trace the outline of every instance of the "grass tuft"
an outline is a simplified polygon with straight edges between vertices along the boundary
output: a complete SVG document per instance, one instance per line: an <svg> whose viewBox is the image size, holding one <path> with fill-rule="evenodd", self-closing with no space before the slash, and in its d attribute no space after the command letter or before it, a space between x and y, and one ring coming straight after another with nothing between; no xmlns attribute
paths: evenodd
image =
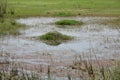
<svg viewBox="0 0 120 80"><path fill-rule="evenodd" d="M73 20L61 20L54 23L57 25L82 25L84 23L79 21Z"/></svg>
<svg viewBox="0 0 120 80"><path fill-rule="evenodd" d="M62 43L63 42L68 41L66 40L71 40L72 38L72 37L65 35L62 34L56 31L52 32L49 32L44 35L40 36L40 38L39 39L43 41L47 44L52 45L58 45Z"/></svg>

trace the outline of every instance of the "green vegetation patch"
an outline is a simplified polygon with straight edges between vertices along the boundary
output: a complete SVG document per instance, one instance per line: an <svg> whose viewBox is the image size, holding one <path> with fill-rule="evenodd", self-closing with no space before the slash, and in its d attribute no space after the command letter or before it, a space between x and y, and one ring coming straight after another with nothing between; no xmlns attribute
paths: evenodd
<svg viewBox="0 0 120 80"><path fill-rule="evenodd" d="M52 45L57 45L61 44L61 43L72 39L72 37L65 35L62 34L56 31L52 32L49 32L44 35L40 36L40 38L39 39L43 41L47 44Z"/></svg>
<svg viewBox="0 0 120 80"><path fill-rule="evenodd" d="M73 20L61 20L54 23L57 25L82 25L84 23L79 21Z"/></svg>
<svg viewBox="0 0 120 80"><path fill-rule="evenodd" d="M14 21L10 20L5 20L4 22L0 22L0 35L8 35L8 34L12 35L16 35L20 34L19 31L19 29L24 27L25 26L17 23L13 20Z"/></svg>

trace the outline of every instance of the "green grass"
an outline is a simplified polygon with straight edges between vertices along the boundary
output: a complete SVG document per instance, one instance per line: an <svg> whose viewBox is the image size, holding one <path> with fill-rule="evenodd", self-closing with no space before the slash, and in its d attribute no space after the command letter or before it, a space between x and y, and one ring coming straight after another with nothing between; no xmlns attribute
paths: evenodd
<svg viewBox="0 0 120 80"><path fill-rule="evenodd" d="M0 22L0 35L16 35L20 34L19 31L19 29L23 28L25 26L17 23L13 20L10 20L8 19L3 22Z"/></svg>
<svg viewBox="0 0 120 80"><path fill-rule="evenodd" d="M120 16L120 0L8 0L8 8L9 6L8 12L10 9L14 9L15 10L15 14L14 17L21 17L42 16L79 16L77 15L84 16ZM10 17L10 15L6 15L9 17Z"/></svg>
<svg viewBox="0 0 120 80"><path fill-rule="evenodd" d="M47 44L52 45L58 45L62 43L63 42L68 41L66 40L71 40L72 38L72 37L65 35L62 34L58 32L54 31L55 32L49 32L44 35L40 36L40 38L39 39L43 41Z"/></svg>
<svg viewBox="0 0 120 80"><path fill-rule="evenodd" d="M79 21L73 20L61 20L54 23L57 25L82 25L84 23Z"/></svg>

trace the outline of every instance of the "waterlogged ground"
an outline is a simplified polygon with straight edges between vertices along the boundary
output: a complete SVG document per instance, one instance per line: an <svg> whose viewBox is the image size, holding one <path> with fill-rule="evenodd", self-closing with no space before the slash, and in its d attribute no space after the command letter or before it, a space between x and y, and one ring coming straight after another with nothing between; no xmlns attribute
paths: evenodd
<svg viewBox="0 0 120 80"><path fill-rule="evenodd" d="M54 66L53 72L57 71L56 75L62 74L61 75L61 76L67 74L65 73L69 73L67 71L63 70L63 73L60 73L60 69L67 69L67 66L72 63L75 59L77 57L79 58L81 55L82 60L92 59L93 60L111 60L120 59L120 29L117 28L120 26L120 25L104 24L101 23L107 20L113 20L117 18L113 17L112 18L106 17L78 17L62 18L42 17L40 18L28 18L18 19L17 22L28 26L25 30L21 30L21 35L15 37L11 36L8 36L0 38L0 49L1 53L8 53L11 57L10 56L11 59L9 60L13 61L13 60L18 62L23 63L22 68L24 65L27 69L28 70L37 70L37 71L42 69L43 71L41 72L46 72L46 66L50 65ZM49 45L46 44L41 41L35 40L37 39L33 38L44 34L51 31L57 31L63 34L68 35L74 37L74 39L67 42L65 42L57 46L53 46ZM63 28L57 27L59 26L52 24L55 22L62 19L72 19L84 22L84 24L80 26L63 26ZM75 72L73 71L70 73L77 76Z"/></svg>

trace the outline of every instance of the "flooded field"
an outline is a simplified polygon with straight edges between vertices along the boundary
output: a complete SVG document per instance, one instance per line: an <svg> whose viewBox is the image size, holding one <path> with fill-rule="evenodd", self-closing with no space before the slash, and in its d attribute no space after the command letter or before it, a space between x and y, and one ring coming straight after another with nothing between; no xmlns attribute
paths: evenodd
<svg viewBox="0 0 120 80"><path fill-rule="evenodd" d="M48 17L49 18L43 17L39 17L41 18L23 18L16 20L19 23L27 25L27 27L25 30L21 30L21 35L17 36L11 36L1 37L0 40L0 52L2 53L6 53L10 55L10 59L8 60L18 62L24 64L20 67L24 66L29 68L26 69L31 70L40 70L39 68L43 67L44 68L47 66L52 65L54 69L52 70L59 72L59 69L63 68L66 69L66 66L72 64L76 57L80 57L81 55L82 60L89 60L87 59L94 60L113 60L120 59L120 29L116 28L120 25L109 25L100 23L103 22L107 20L113 20L117 18L113 17L112 18L106 17L76 17L64 18L54 17L56 18ZM47 45L47 44L41 41L36 40L34 37L37 37L51 31L57 31L63 34L68 35L74 37L74 39L70 40L71 41L61 43L60 45L56 46ZM84 24L80 26L68 26L64 28L61 28L54 24L57 21L64 19L71 19L80 21L84 22ZM60 74L63 75L67 72L63 70L63 73ZM43 69L43 73L47 71ZM73 75L75 75L75 72L72 72ZM59 77L60 76L59 74L61 73L58 73Z"/></svg>

